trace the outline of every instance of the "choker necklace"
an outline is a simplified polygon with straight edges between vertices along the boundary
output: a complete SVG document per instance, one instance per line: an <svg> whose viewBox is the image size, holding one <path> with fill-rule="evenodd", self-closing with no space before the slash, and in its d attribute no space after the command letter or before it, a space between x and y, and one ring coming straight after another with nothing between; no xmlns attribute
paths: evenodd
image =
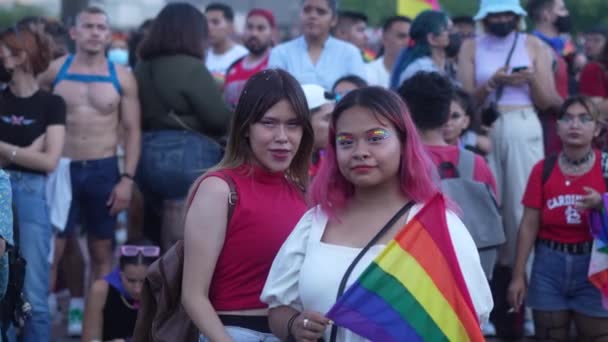
<svg viewBox="0 0 608 342"><path fill-rule="evenodd" d="M120 297L124 305L128 308L133 310L137 310L139 307L139 303L136 301L135 301L131 304L121 293Z"/></svg>
<svg viewBox="0 0 608 342"><path fill-rule="evenodd" d="M565 153L562 153L562 159L568 164L574 166L580 166L584 164L590 160L592 158L593 154L593 150L591 150L582 158L578 160L573 160L568 157L567 157Z"/></svg>

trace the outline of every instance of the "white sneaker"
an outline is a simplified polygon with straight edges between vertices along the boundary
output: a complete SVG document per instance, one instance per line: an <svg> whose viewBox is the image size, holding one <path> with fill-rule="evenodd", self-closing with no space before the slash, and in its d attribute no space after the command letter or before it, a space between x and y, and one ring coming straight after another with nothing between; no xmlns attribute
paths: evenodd
<svg viewBox="0 0 608 342"><path fill-rule="evenodd" d="M53 324L60 323L62 319L60 313L59 314L58 299L56 293L52 293L48 296L48 300L49 310Z"/></svg>
<svg viewBox="0 0 608 342"><path fill-rule="evenodd" d="M70 300L68 312L68 325L67 332L69 336L73 337L82 335L82 329L84 310L84 298L71 298Z"/></svg>
<svg viewBox="0 0 608 342"><path fill-rule="evenodd" d="M532 319L526 318L524 321L524 336L529 337L531 337L535 336L535 330L534 323Z"/></svg>
<svg viewBox="0 0 608 342"><path fill-rule="evenodd" d="M488 321L481 325L481 329L484 336L496 336L496 331L495 327L492 322Z"/></svg>

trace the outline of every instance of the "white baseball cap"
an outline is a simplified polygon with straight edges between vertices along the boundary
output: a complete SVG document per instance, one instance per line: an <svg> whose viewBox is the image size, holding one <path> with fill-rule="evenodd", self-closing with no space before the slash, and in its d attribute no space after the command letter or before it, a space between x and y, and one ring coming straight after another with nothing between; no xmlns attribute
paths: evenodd
<svg viewBox="0 0 608 342"><path fill-rule="evenodd" d="M480 8L477 14L475 15L474 20L482 20L491 14L495 13L508 12L512 12L519 16L526 16L527 12L522 8L520 4L520 0L481 0L480 4Z"/></svg>
<svg viewBox="0 0 608 342"><path fill-rule="evenodd" d="M312 110L320 107L327 103L331 103L335 100L331 93L327 92L324 88L316 84L303 84L302 88L306 97L307 103L309 110Z"/></svg>

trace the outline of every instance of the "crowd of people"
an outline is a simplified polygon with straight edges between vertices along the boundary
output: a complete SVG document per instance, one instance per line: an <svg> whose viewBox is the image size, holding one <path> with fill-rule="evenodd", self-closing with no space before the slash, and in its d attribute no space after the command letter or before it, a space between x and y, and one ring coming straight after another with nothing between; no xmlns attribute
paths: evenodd
<svg viewBox="0 0 608 342"><path fill-rule="evenodd" d="M384 20L379 51L367 39L368 20L365 13L339 10L337 0L301 0L299 36L278 42L277 21L271 9L253 8L247 14L242 36L236 34L233 8L221 2L208 5L203 12L188 3L172 2L128 36L112 34L110 17L98 6L81 10L69 29L46 17L25 18L0 33L0 289L3 316L10 305L23 319L2 316L2 341L50 341L53 316L49 306L57 289L68 288L67 334L89 341L129 341L133 336L149 266L180 239L184 247L180 301L203 341L365 341L362 337L344 328L335 329L326 315L344 285L350 285L432 198L443 192L446 197L444 242L452 245L481 330L487 336L510 337L533 336L544 341L567 341L574 336L591 341L608 341L608 293L588 279L594 246L590 215L606 215L604 197L608 176L605 125L608 114L608 30L597 27L585 33L584 45L568 37L573 29L564 0L528 0L525 7L517 0L482 0L475 16L451 17L442 11L428 10L413 18L394 16ZM127 221L128 239L116 238L118 221ZM88 256L83 258L79 241L85 236ZM525 17L533 24L530 33L525 31ZM18 267L19 255L28 263Z"/></svg>

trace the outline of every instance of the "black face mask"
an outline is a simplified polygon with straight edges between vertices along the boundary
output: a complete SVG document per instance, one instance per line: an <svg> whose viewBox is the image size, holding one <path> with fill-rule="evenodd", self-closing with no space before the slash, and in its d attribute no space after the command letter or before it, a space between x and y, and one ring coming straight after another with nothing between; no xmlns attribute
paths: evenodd
<svg viewBox="0 0 608 342"><path fill-rule="evenodd" d="M488 31L493 35L500 37L505 37L515 30L517 25L517 21L516 20L512 20L507 22L489 23L489 21L486 25Z"/></svg>
<svg viewBox="0 0 608 342"><path fill-rule="evenodd" d="M6 69L0 62L0 83L9 83L12 79L12 70L10 70Z"/></svg>
<svg viewBox="0 0 608 342"><path fill-rule="evenodd" d="M447 47L445 48L446 56L449 58L453 58L457 57L463 40L462 35L458 33L451 33L449 36L449 43Z"/></svg>
<svg viewBox="0 0 608 342"><path fill-rule="evenodd" d="M558 17L554 23L555 28L557 29L559 33L567 33L571 31L572 25L571 18L568 14L567 16L562 16Z"/></svg>

